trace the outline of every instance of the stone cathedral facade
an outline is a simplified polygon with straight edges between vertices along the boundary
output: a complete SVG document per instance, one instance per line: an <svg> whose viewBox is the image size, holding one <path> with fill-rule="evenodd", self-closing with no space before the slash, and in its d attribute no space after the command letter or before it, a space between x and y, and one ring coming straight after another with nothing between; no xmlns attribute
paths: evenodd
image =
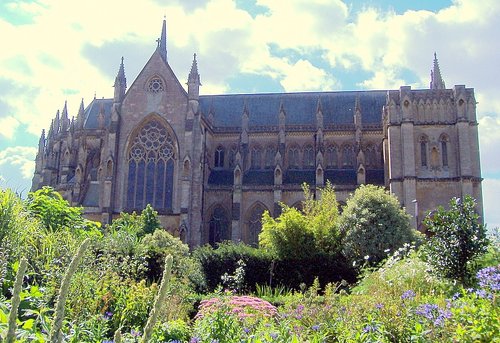
<svg viewBox="0 0 500 343"><path fill-rule="evenodd" d="M113 98L94 98L86 107L82 101L77 117L70 120L66 105L53 121L49 130L40 137L32 190L48 185L59 191L72 205L84 206L86 217L107 223L124 211L140 211L149 203L159 212L162 223L166 228L192 246L230 239L255 244L258 238L261 214L266 210L275 215L279 214L281 203L299 207L303 196L301 184L307 182L319 198L321 189L329 180L335 187L338 199L342 204L358 185L367 183L384 186L397 196L400 202L412 216L415 224L420 223L425 213L447 203L451 197L471 194L477 201L482 212L481 180L475 98L473 89L460 86L446 89L435 57L429 89L414 90L406 86L394 90L212 95L200 95L200 78L195 54L187 80L187 92L167 62L166 24L164 20L158 46L131 86L127 88L123 59L116 77Z"/></svg>

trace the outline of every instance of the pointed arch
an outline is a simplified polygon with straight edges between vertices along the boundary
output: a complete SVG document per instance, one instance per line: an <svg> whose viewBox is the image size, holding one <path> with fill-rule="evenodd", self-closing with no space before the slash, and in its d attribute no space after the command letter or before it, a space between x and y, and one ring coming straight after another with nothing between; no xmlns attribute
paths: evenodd
<svg viewBox="0 0 500 343"><path fill-rule="evenodd" d="M299 167L299 148L298 146L294 144L288 150L288 168L291 169L298 169Z"/></svg>
<svg viewBox="0 0 500 343"><path fill-rule="evenodd" d="M265 156L265 168L268 169L273 169L275 165L274 160L275 160L276 150L274 146L272 145L270 145L266 147Z"/></svg>
<svg viewBox="0 0 500 343"><path fill-rule="evenodd" d="M224 166L225 149L224 148L222 145L218 145L216 149L215 148L214 159L214 167L217 168L223 168Z"/></svg>
<svg viewBox="0 0 500 343"><path fill-rule="evenodd" d="M303 151L303 168L306 169L313 169L315 164L314 147L310 144L308 144L304 146Z"/></svg>
<svg viewBox="0 0 500 343"><path fill-rule="evenodd" d="M327 169L334 169L338 168L339 163L338 162L338 153L339 149L338 148L335 144L330 144L326 149L326 165Z"/></svg>
<svg viewBox="0 0 500 343"><path fill-rule="evenodd" d="M425 135L421 135L419 140L420 144L420 163L422 167L427 167L428 165L428 160L427 156L428 152L427 153L428 147L429 138Z"/></svg>
<svg viewBox="0 0 500 343"><path fill-rule="evenodd" d="M342 147L342 168L353 168L355 159L354 148L352 144L344 144Z"/></svg>
<svg viewBox="0 0 500 343"><path fill-rule="evenodd" d="M439 141L440 141L441 151L441 158L442 166L444 167L448 167L448 154L449 140L450 142L448 135L444 134L441 134Z"/></svg>
<svg viewBox="0 0 500 343"><path fill-rule="evenodd" d="M262 227L262 215L265 211L269 211L267 207L261 202L257 201L249 208L244 218L245 218L244 226L243 231L243 242L250 245L257 246L258 244L258 237L261 231Z"/></svg>
<svg viewBox="0 0 500 343"><path fill-rule="evenodd" d="M126 210L142 210L147 204L151 204L157 211L172 211L174 195L174 176L177 168L178 154L178 146L177 139L170 125L156 114L151 114L130 134L127 152L127 162L128 166L126 182Z"/></svg>
<svg viewBox="0 0 500 343"><path fill-rule="evenodd" d="M228 212L221 204L217 204L212 207L209 213L210 213L208 224L207 241L210 245L215 246L216 244L226 240L231 240L231 224L229 218Z"/></svg>
<svg viewBox="0 0 500 343"><path fill-rule="evenodd" d="M258 145L254 145L251 149L251 157L250 155L251 161L251 169L261 169L262 163L262 150L260 146Z"/></svg>

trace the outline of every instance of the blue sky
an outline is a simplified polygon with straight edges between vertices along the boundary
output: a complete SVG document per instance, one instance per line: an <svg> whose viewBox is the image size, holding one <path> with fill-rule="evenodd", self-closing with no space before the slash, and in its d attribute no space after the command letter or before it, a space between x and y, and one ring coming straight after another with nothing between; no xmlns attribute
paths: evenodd
<svg viewBox="0 0 500 343"><path fill-rule="evenodd" d="M500 145L500 67L500 42L497 36L500 31L500 2L496 0L399 0L389 1L377 0L355 1L343 0L147 0L128 3L123 1L5 0L0 2L0 30L3 44L0 53L0 186L26 192L30 186L38 140L42 128L48 128L50 121L67 100L70 115L76 115L81 99L88 105L93 97L112 97L112 86L122 55L125 59L125 69L129 86L155 49L163 15L167 15L169 61L181 82L186 79L194 51L197 55L203 85L202 94L261 92L383 89L397 89L404 84L416 88L428 88L433 52L437 52L443 77L448 88L460 83L475 88L480 136L485 221L491 226L500 226L500 211L496 211L495 204L500 202L500 161L497 150Z"/></svg>

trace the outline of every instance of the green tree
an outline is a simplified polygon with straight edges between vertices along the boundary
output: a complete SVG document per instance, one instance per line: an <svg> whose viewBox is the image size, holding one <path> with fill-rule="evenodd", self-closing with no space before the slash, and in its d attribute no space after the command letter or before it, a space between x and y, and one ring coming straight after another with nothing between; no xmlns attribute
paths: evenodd
<svg viewBox="0 0 500 343"><path fill-rule="evenodd" d="M306 218L308 225L314 236L317 250L329 254L333 254L337 253L340 247L340 242L341 236L338 227L338 220L339 214L335 191L331 183L328 181L325 187L320 190L320 196L317 200L309 189L306 183L303 184L303 188L305 199L303 203L303 212Z"/></svg>
<svg viewBox="0 0 500 343"><path fill-rule="evenodd" d="M424 224L431 237L424 246L424 251L429 263L443 276L447 278L459 281L463 284L468 284L476 271L475 259L483 254L487 251L489 240L487 239L485 227L480 223L479 216L475 211L475 200L467 194L463 199L459 198L453 198L449 204L449 211L440 207L433 213L429 214L424 220Z"/></svg>
<svg viewBox="0 0 500 343"><path fill-rule="evenodd" d="M416 231L411 228L410 217L400 205L396 197L383 188L372 185L361 185L355 192L353 196L349 198L343 212L339 218L340 229L344 237L342 243L344 255L353 263L367 258L370 265L375 265L386 257L388 251L392 251L415 239L417 235Z"/></svg>
<svg viewBox="0 0 500 343"><path fill-rule="evenodd" d="M280 216L275 219L271 217L268 211L265 211L262 217L262 230L259 236L259 246L263 248L268 249L279 258L295 258L299 259L313 255L316 251L315 245L314 234L311 228L308 224L306 217L299 210L282 204L282 212Z"/></svg>
<svg viewBox="0 0 500 343"><path fill-rule="evenodd" d="M39 218L44 227L51 231L58 231L64 228L68 228L75 232L82 231L89 231L98 236L99 223L87 220L82 215L83 209L80 207L73 207L56 191L52 187L45 186L34 192L28 193L27 208L35 217Z"/></svg>

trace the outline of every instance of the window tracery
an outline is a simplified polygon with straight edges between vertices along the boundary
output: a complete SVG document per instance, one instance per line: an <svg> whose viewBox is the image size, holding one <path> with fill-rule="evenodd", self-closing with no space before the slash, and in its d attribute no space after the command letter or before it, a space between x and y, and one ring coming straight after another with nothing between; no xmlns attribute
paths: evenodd
<svg viewBox="0 0 500 343"><path fill-rule="evenodd" d="M210 218L209 223L209 232L208 243L214 246L216 243L231 239L231 233L229 227L229 222L228 217L224 208L219 205L215 207Z"/></svg>
<svg viewBox="0 0 500 343"><path fill-rule="evenodd" d="M310 145L308 145L304 147L303 156L303 167L309 169L314 168L314 151L312 146Z"/></svg>
<svg viewBox="0 0 500 343"><path fill-rule="evenodd" d="M149 122L140 130L132 141L128 156L128 172L127 205L127 209L142 209L149 203L156 209L160 209L172 210L174 168L176 157L174 140L166 128L159 121L153 120Z"/></svg>
<svg viewBox="0 0 500 343"><path fill-rule="evenodd" d="M148 91L154 93L158 93L164 91L165 89L162 78L157 77L152 77L154 78L151 78L148 84Z"/></svg>

